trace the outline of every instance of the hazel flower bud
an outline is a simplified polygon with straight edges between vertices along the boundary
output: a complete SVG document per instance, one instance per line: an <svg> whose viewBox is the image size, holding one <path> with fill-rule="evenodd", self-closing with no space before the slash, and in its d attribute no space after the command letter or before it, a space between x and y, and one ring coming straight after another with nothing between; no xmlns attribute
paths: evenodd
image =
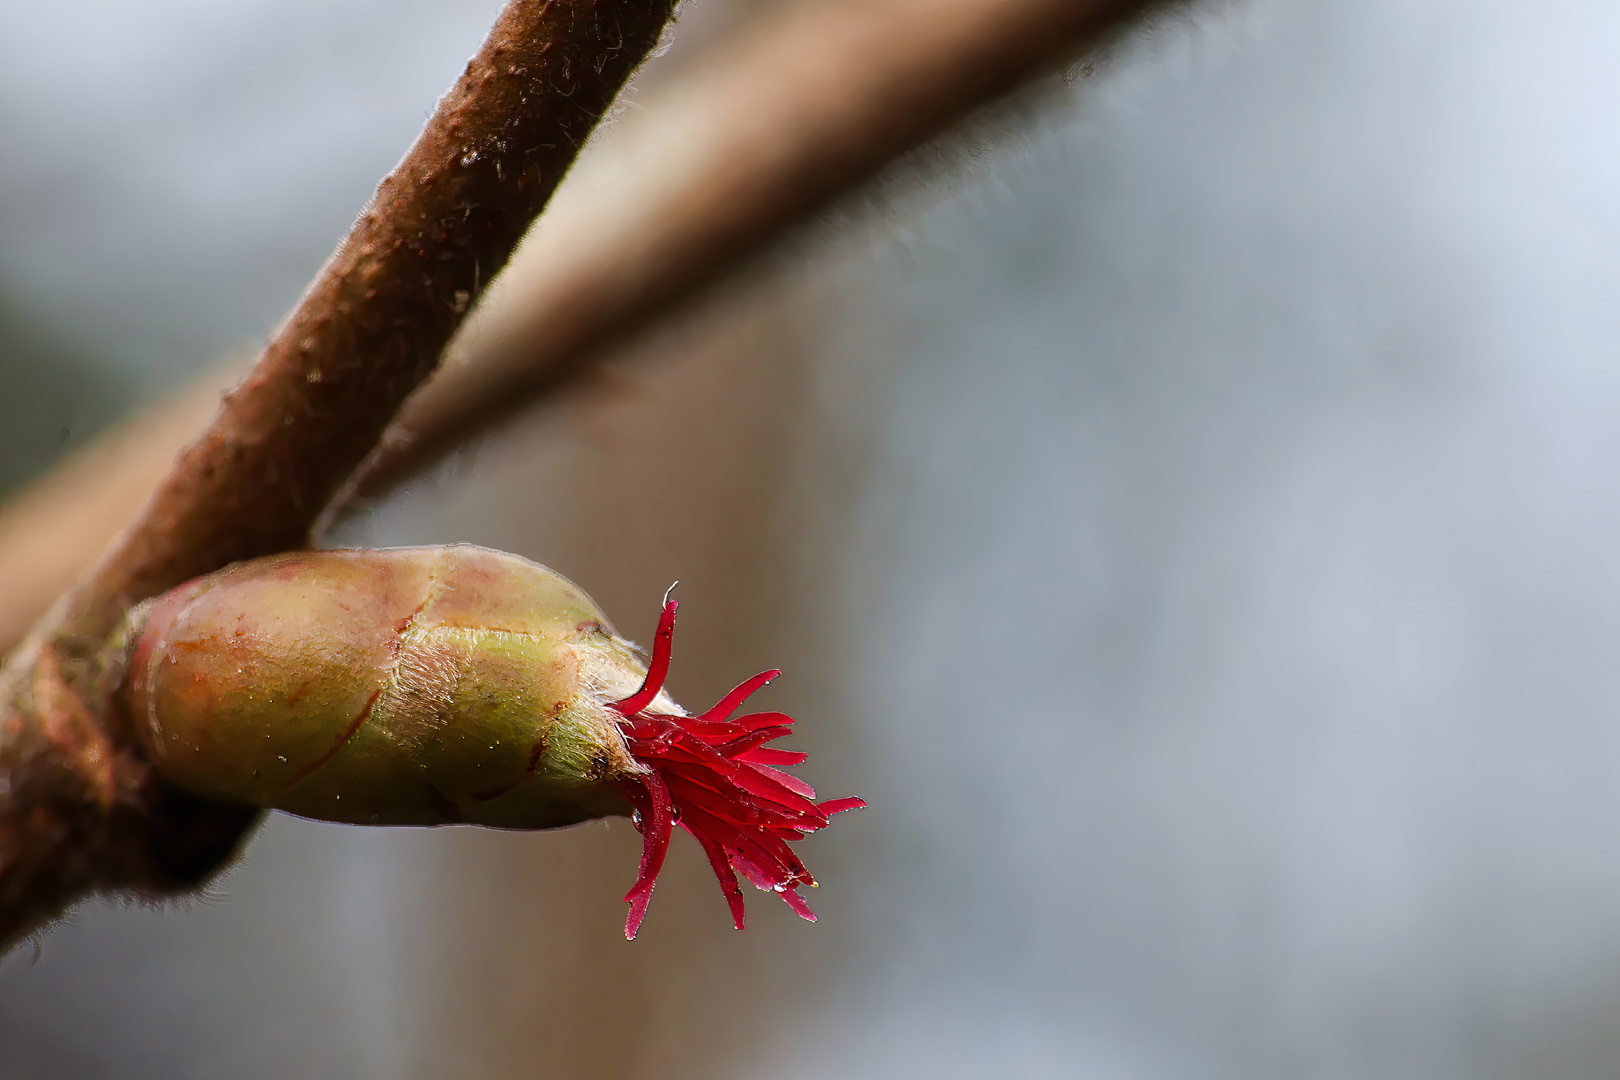
<svg viewBox="0 0 1620 1080"><path fill-rule="evenodd" d="M241 563L182 585L133 612L126 699L135 735L165 778L200 795L336 822L382 825L467 824L541 830L608 815L633 813L645 840L640 874L631 892L627 936L633 937L645 910L675 822L701 842L741 928L742 906L734 868L812 919L795 889L814 882L784 843L826 826L829 814L863 804L858 799L816 804L809 786L774 767L804 758L763 745L787 733L792 720L772 712L730 719L743 700L777 673L754 677L700 717L689 717L661 688L669 664L675 604L666 600L652 661L617 634L587 594L561 576L519 557L468 545L429 548L296 552Z"/></svg>

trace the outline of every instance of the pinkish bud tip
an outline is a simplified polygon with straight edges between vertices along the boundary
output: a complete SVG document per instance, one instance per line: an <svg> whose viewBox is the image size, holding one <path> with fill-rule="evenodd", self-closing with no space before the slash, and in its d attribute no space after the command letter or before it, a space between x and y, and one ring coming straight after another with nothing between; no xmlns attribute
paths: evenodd
<svg viewBox="0 0 1620 1080"><path fill-rule="evenodd" d="M700 843L721 886L737 929L744 927L744 900L737 876L739 872L761 890L777 893L802 918L814 922L816 917L797 890L816 882L787 844L828 826L830 815L866 806L862 799L850 797L816 803L812 787L777 767L801 764L807 755L764 745L790 733L793 718L769 712L730 717L751 695L781 673L775 670L759 673L738 686L698 717L651 711L669 670L677 603L665 597L647 677L639 691L611 706L624 717L619 726L631 755L650 771L622 780L621 787L636 810L644 843L638 878L625 898L630 905L625 936L633 940L644 918L658 874L664 862L673 825L678 824Z"/></svg>

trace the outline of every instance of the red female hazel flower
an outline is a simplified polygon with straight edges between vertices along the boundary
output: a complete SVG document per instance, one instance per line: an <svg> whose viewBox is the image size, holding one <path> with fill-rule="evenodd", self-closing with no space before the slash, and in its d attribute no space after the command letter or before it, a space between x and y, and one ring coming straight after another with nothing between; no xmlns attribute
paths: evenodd
<svg viewBox="0 0 1620 1080"><path fill-rule="evenodd" d="M767 672L746 681L700 717L687 715L665 692L676 605L666 598L651 659L616 634L591 598L566 578L517 556L469 546L288 553L240 563L176 588L131 612L126 693L132 726L154 766L170 781L208 799L274 808L316 819L367 825L471 824L510 829L548 829L631 812L645 840L626 930L636 936L676 823L703 845L740 929L745 912L736 872L813 919L797 889L815 882L787 844L828 825L829 815L865 805L856 798L817 802L811 787L782 770L806 756L764 745L789 733L792 719L777 712L731 717L749 696L779 673Z"/></svg>
<svg viewBox="0 0 1620 1080"><path fill-rule="evenodd" d="M867 805L855 797L816 802L813 787L779 768L800 764L808 755L765 745L790 733L793 718L774 711L731 716L751 695L781 674L777 669L763 672L737 686L710 709L697 717L655 707L671 661L676 602L665 597L646 680L636 693L610 706L624 717L618 724L633 758L646 769L620 781L621 789L637 810L634 821L644 837L639 877L624 899L631 905L626 924L626 937L633 940L644 918L675 824L699 841L725 894L737 930L744 927L744 899L737 871L760 889L777 893L802 918L815 922L815 916L797 889L817 883L788 844L828 826L831 815Z"/></svg>

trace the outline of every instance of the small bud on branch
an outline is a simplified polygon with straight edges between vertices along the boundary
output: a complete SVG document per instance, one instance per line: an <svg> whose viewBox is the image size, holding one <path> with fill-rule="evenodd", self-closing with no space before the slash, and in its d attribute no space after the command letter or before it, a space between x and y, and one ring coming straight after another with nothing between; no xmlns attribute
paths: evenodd
<svg viewBox="0 0 1620 1080"><path fill-rule="evenodd" d="M374 825L474 824L540 830L634 810L645 845L625 933L633 938L642 920L676 822L699 840L719 879L740 930L744 908L734 869L814 920L796 888L816 883L786 844L828 825L828 814L865 805L857 798L815 804L811 787L776 766L799 764L805 756L764 745L789 733L792 719L776 712L730 718L747 697L779 673L770 671L745 682L702 716L688 716L662 688L670 663L675 603L666 600L651 661L618 635L589 597L559 574L517 557L465 544L446 547L289 553L241 563L183 585L132 612L126 696L132 730L152 764L175 786L217 803L279 809L321 820Z"/></svg>

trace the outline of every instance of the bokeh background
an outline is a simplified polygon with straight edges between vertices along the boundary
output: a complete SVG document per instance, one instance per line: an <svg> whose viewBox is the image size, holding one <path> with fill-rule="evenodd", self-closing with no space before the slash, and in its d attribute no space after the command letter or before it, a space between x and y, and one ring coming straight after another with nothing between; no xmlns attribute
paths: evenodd
<svg viewBox="0 0 1620 1080"><path fill-rule="evenodd" d="M484 542L552 564L591 590L628 634L649 639L664 586L683 580L677 698L700 707L755 669L784 666L768 705L796 713L817 787L872 803L802 846L822 885L813 927L760 893L737 934L695 845L678 842L640 939L619 932L640 838L624 820L551 834L355 829L275 816L209 897L165 911L93 903L0 966L0 1078L413 1077L1597 1078L1620 1074L1620 113L1620 8L1595 0L1227 0L1162 21L1097 67L1071 68L903 163L743 275L621 351L602 378L551 402L337 531L340 543ZM70 5L6 0L0 21L0 485L16 486L95 434L269 333L482 37L497 0L88 0ZM649 67L615 133L656 122L659 86L717 55L740 25L790 0L688 0L672 49Z"/></svg>

